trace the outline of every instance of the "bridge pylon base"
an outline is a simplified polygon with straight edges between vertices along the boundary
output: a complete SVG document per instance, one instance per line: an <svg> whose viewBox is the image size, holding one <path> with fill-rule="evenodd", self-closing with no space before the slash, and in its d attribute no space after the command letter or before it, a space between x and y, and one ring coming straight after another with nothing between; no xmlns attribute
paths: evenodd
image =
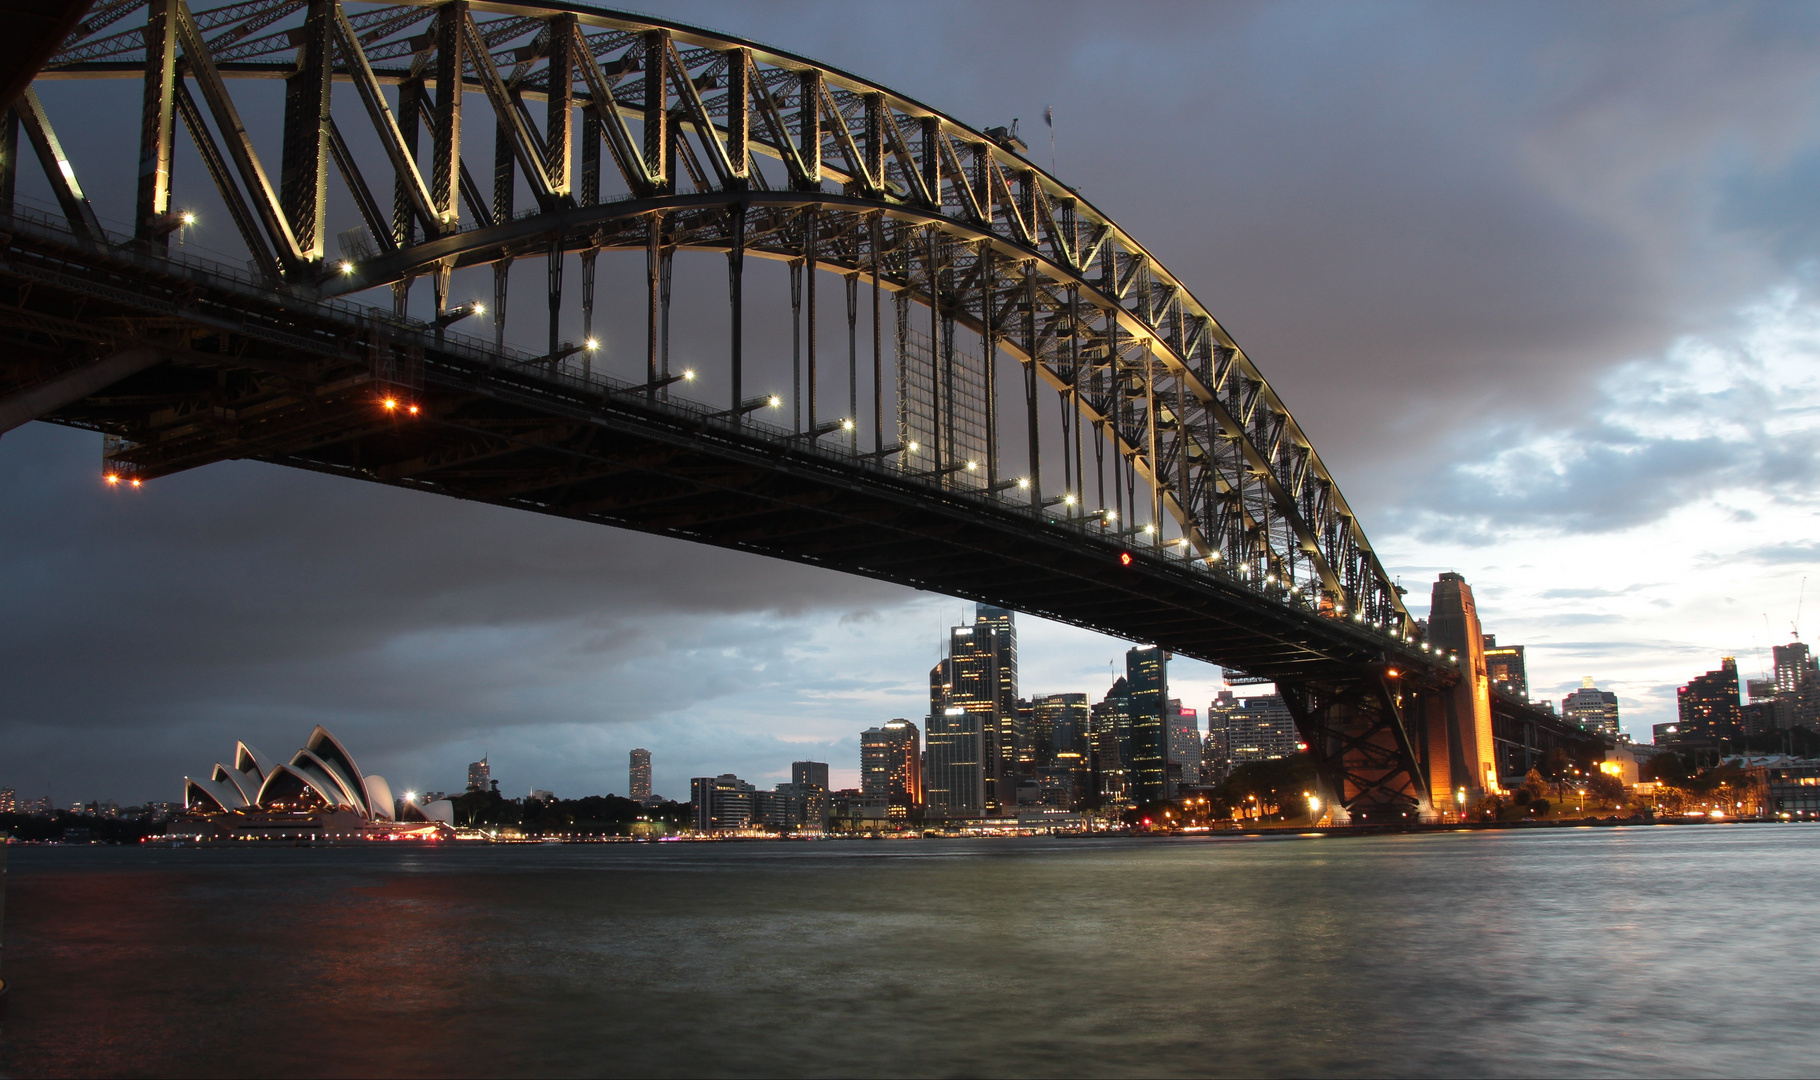
<svg viewBox="0 0 1820 1080"><path fill-rule="evenodd" d="M1424 696L1418 693L1407 694L1389 678L1375 674L1351 680L1294 685L1280 684L1279 689L1316 764L1320 795L1335 824L1411 824L1434 816L1422 743L1411 733L1423 731L1419 714L1424 711Z"/></svg>

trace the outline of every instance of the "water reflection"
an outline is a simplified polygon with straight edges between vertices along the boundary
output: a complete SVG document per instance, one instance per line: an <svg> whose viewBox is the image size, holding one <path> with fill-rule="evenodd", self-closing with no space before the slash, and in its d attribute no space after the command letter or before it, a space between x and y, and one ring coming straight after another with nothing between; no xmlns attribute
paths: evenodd
<svg viewBox="0 0 1820 1080"><path fill-rule="evenodd" d="M0 1042L5 1074L242 1075L438 1074L740 1075L1579 1074L1811 1074L1820 1042L1806 1018L1819 939L1820 829L1728 826L1389 837L1164 841L1007 841L340 850L184 851L13 848L6 958L14 997Z"/></svg>

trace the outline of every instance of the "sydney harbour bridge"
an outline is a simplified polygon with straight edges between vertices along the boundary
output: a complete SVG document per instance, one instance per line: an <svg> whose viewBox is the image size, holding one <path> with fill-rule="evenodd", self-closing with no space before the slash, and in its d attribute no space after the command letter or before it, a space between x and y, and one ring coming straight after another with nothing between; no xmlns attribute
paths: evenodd
<svg viewBox="0 0 1820 1080"><path fill-rule="evenodd" d="M101 0L14 21L0 105L0 433L38 419L102 433L104 479L125 489L223 459L253 459L760 553L1010 608L1172 650L1277 683L1316 758L1326 798L1355 822L1430 816L1497 785L1494 741L1534 748L1551 715L1490 693L1469 593L1459 615L1417 623L1312 443L1258 368L1190 289L1119 225L1033 161L1013 129L978 129L864 78L743 39L573 3L257 1L196 11L184 0ZM57 134L94 117L57 111L63 80L83 80L137 139L96 160L74 160ZM203 200L237 250L217 256L189 242ZM53 199L36 206L19 185L34 168ZM686 336L695 360L672 359Z"/></svg>

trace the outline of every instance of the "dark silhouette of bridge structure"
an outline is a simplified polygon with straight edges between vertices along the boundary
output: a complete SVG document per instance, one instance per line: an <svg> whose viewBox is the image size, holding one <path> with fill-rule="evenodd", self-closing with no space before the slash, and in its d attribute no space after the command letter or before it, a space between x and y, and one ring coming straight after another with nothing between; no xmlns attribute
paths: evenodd
<svg viewBox="0 0 1820 1080"><path fill-rule="evenodd" d="M334 0L260 0L195 11L183 0L103 0L22 30L9 59L37 77L17 80L0 139L0 432L37 419L101 432L105 479L128 488L221 460L252 459L728 547L973 599L1155 645L1275 682L1285 694L1340 816L1367 822L1428 816L1496 785L1492 727L1565 736L1550 714L1489 695L1469 590L1456 622L1430 629L1414 620L1313 444L1254 363L1189 289L1118 223L1032 161L1014 129L978 129L864 78L755 43L654 19L564 3L367 4ZM58 80L101 80L139 135L109 160L72 162L52 116ZM85 186L102 173L132 178L129 224L110 229ZM186 243L201 199L245 250L217 259ZM56 204L33 207L17 183L35 159ZM672 364L672 343L687 334L706 361ZM527 318L521 271L539 271Z"/></svg>

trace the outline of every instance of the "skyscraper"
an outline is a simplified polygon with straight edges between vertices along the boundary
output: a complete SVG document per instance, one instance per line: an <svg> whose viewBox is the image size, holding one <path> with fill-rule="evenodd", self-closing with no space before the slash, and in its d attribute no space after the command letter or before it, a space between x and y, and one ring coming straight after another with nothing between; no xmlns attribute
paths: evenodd
<svg viewBox="0 0 1820 1080"><path fill-rule="evenodd" d="M1495 635L1484 635L1484 642L1487 671L1492 689L1525 701L1529 699L1523 645L1497 647Z"/></svg>
<svg viewBox="0 0 1820 1080"><path fill-rule="evenodd" d="M638 748L630 752L629 779L630 799L646 804L651 801L652 792L651 756L647 749Z"/></svg>
<svg viewBox="0 0 1820 1080"><path fill-rule="evenodd" d="M1788 645L1773 647L1776 692L1775 725L1781 728L1801 726L1812 729L1820 725L1820 668L1806 643L1795 641Z"/></svg>
<svg viewBox="0 0 1820 1080"><path fill-rule="evenodd" d="M1017 776L1017 687L1015 630L1011 611L980 604L973 625L951 628L947 656L931 673L931 710L925 735L932 764L925 781L925 798L932 811L945 807L947 816L991 816L1014 811ZM977 786L971 776L952 771L963 767L979 771L977 800L970 794ZM968 718L962 724L954 710ZM938 766L945 771L938 777L934 769ZM978 806L963 813L962 808Z"/></svg>
<svg viewBox="0 0 1820 1080"><path fill-rule="evenodd" d="M1090 765L1093 792L1107 808L1129 805L1132 800L1130 773L1131 743L1131 708L1129 682L1126 677L1118 677L1101 701L1092 705L1090 710L1092 759Z"/></svg>
<svg viewBox="0 0 1820 1080"><path fill-rule="evenodd" d="M472 792L484 792L490 789L490 765L487 756L480 761L471 763L468 769L467 782L467 791Z"/></svg>
<svg viewBox="0 0 1820 1080"><path fill-rule="evenodd" d="M1130 689L1131 771L1133 799L1140 804L1168 799L1167 769L1169 750L1166 654L1161 648L1133 648L1127 652L1127 677Z"/></svg>
<svg viewBox="0 0 1820 1080"><path fill-rule="evenodd" d="M861 790L863 795L884 798L891 820L904 820L919 811L922 804L921 734L915 723L898 717L861 734Z"/></svg>
<svg viewBox="0 0 1820 1080"><path fill-rule="evenodd" d="M828 791L829 785L829 764L811 761L797 761L792 763L792 782L799 786L816 786Z"/></svg>
<svg viewBox="0 0 1820 1080"><path fill-rule="evenodd" d="M1561 715L1586 730L1616 738L1621 732L1618 700L1616 694L1596 689L1592 676L1583 677L1582 687L1562 700Z"/></svg>
<svg viewBox="0 0 1820 1080"><path fill-rule="evenodd" d="M1090 719L1087 695L1082 693L1038 695L1032 703L1033 731L1048 734L1050 758L1056 753L1071 752L1084 755L1088 752L1086 742L1090 735ZM1038 764L1050 764L1046 760Z"/></svg>
<svg viewBox="0 0 1820 1080"><path fill-rule="evenodd" d="M1716 744L1719 739L1736 738L1740 733L1740 712L1739 681L1735 658L1723 656L1721 667L1696 678L1677 692L1678 715L1676 741L1683 743Z"/></svg>
<svg viewBox="0 0 1820 1080"><path fill-rule="evenodd" d="M1179 699L1170 699L1165 713L1169 723L1168 738L1169 742L1168 777L1171 798L1176 798L1180 784L1198 784L1203 751L1198 722L1198 710L1183 706Z"/></svg>

